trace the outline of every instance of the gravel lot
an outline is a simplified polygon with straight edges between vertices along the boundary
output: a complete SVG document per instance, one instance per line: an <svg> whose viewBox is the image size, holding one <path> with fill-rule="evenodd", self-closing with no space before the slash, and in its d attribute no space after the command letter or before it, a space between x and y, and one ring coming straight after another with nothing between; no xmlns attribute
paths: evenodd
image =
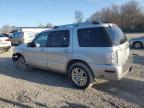
<svg viewBox="0 0 144 108"><path fill-rule="evenodd" d="M51 72L36 69L31 72L24 73L19 70L18 69L12 61L11 59L12 51L0 54L0 107L3 108L12 108L10 107L18 108L16 107L24 108L28 107L33 108L33 107L40 108L47 108L52 107L57 108L65 108L69 107L73 108L77 107L78 108L86 108L90 107L95 108L106 108L104 107L111 108L136 108L134 107L140 108L144 108L144 64L144 51L142 50L131 50L131 53L139 54L139 56L134 56L133 62L133 71L120 81L110 82L99 82L89 89L84 91L85 90L78 90L73 88L65 75L63 75Z"/></svg>

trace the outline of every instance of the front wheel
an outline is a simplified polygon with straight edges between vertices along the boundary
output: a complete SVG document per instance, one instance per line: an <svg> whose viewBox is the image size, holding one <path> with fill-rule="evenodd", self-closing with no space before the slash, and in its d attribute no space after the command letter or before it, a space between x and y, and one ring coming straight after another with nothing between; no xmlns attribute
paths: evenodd
<svg viewBox="0 0 144 108"><path fill-rule="evenodd" d="M77 88L81 89L85 89L89 87L92 82L91 78L92 78L91 72L88 66L83 63L79 62L81 63L75 63L70 67L69 72L69 78L73 85Z"/></svg>
<svg viewBox="0 0 144 108"><path fill-rule="evenodd" d="M17 59L16 63L19 69L24 72L28 72L32 69L31 68L28 64L27 65L23 56L21 56Z"/></svg>

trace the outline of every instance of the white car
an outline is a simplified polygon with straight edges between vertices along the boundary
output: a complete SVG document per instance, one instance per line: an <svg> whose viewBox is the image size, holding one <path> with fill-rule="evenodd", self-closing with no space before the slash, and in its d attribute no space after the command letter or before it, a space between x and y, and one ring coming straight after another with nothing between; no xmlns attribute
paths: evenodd
<svg viewBox="0 0 144 108"><path fill-rule="evenodd" d="M8 51L11 47L11 42L9 38L4 36L5 35L0 35L0 51Z"/></svg>
<svg viewBox="0 0 144 108"><path fill-rule="evenodd" d="M137 38L133 38L129 40L129 42L130 46L136 49L144 48L144 36Z"/></svg>

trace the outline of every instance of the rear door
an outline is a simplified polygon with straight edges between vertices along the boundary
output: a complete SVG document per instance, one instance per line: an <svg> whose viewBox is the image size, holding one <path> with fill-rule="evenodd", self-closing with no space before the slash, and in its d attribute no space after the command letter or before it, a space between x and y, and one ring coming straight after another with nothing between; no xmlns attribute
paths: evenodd
<svg viewBox="0 0 144 108"><path fill-rule="evenodd" d="M47 52L48 64L48 68L59 72L63 72L65 71L67 62L72 58L72 42L71 44L72 36L71 38L72 33L70 29L65 29L67 30L59 30L51 31L49 35L50 43L50 47L47 48Z"/></svg>

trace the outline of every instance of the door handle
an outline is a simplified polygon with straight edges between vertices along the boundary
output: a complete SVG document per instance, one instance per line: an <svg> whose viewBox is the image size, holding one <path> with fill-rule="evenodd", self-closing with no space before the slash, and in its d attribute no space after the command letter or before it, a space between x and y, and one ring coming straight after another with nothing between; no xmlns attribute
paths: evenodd
<svg viewBox="0 0 144 108"><path fill-rule="evenodd" d="M72 51L68 49L65 49L64 53L71 53Z"/></svg>
<svg viewBox="0 0 144 108"><path fill-rule="evenodd" d="M40 52L45 52L45 50L44 49L40 49Z"/></svg>

